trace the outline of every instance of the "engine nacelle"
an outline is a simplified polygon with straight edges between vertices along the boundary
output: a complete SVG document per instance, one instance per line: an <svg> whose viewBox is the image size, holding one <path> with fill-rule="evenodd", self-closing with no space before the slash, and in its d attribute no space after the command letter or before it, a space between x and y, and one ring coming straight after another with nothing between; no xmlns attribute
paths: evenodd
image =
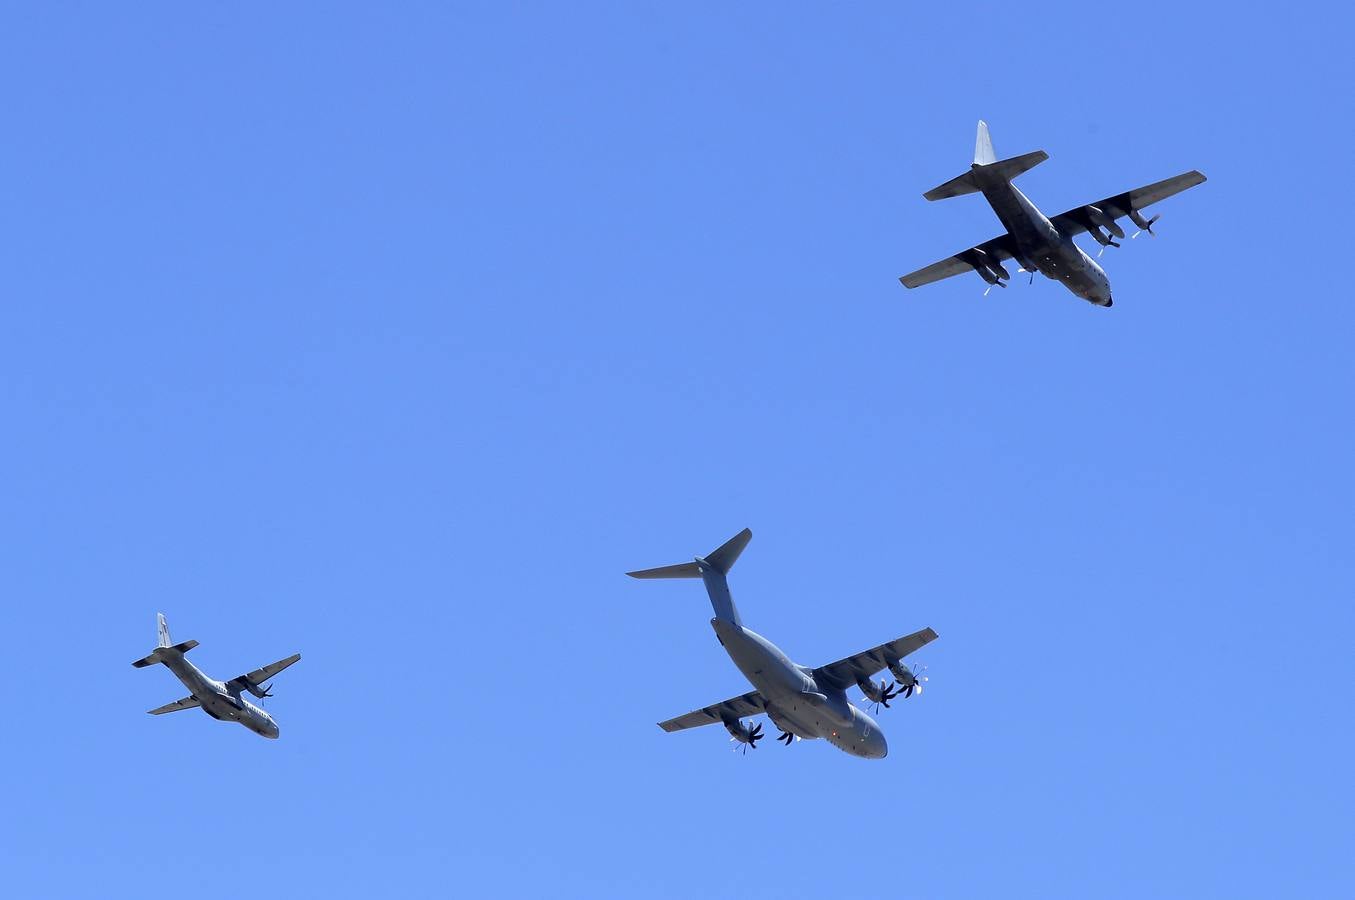
<svg viewBox="0 0 1355 900"><path fill-rule="evenodd" d="M916 686L917 679L912 671L900 661L895 661L889 664L889 670L900 685L906 688L910 686Z"/></svg>
<svg viewBox="0 0 1355 900"><path fill-rule="evenodd" d="M1123 239L1125 234L1122 228L1115 222L1114 218L1098 207L1089 205L1085 209L1090 220L1116 237Z"/></svg>
<svg viewBox="0 0 1355 900"><path fill-rule="evenodd" d="M990 285L999 285L1005 279L1009 279L1010 275L998 260L976 247L961 254L960 258L971 265L980 276Z"/></svg>
<svg viewBox="0 0 1355 900"><path fill-rule="evenodd" d="M757 741L762 737L762 729L760 723L753 727L746 726L740 719L732 718L722 718L723 724L734 740L740 743L755 746Z"/></svg>
<svg viewBox="0 0 1355 900"><path fill-rule="evenodd" d="M1122 246L1109 236L1105 234L1097 227L1094 224L1087 229L1088 233L1102 246L1110 246L1119 247Z"/></svg>
<svg viewBox="0 0 1355 900"><path fill-rule="evenodd" d="M1128 213L1130 218L1141 231L1146 232L1153 237L1152 225L1161 217L1156 215L1149 219L1144 219L1139 211L1131 209Z"/></svg>

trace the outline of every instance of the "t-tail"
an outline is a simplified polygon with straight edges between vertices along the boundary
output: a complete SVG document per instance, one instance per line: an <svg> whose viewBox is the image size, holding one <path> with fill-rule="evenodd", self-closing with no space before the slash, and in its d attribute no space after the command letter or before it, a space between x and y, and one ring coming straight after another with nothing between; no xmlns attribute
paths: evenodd
<svg viewBox="0 0 1355 900"><path fill-rule="evenodd" d="M1000 181L1008 182L1049 158L1048 154L1041 150L1002 160L997 160L986 122L979 120L974 158L971 170L925 193L924 198L929 202L981 191L985 183Z"/></svg>
<svg viewBox="0 0 1355 900"><path fill-rule="evenodd" d="M686 578L701 578L704 582L716 617L737 626L742 627L741 620L728 586L727 576L737 559L752 538L751 530L746 528L705 557L698 557L692 562L626 573L632 577L643 579Z"/></svg>
<svg viewBox="0 0 1355 900"><path fill-rule="evenodd" d="M176 644L172 643L166 619L163 613L157 613L157 647L155 651L143 658L132 663L134 667L140 668L163 662L167 654L173 652L184 653L199 645L195 639Z"/></svg>

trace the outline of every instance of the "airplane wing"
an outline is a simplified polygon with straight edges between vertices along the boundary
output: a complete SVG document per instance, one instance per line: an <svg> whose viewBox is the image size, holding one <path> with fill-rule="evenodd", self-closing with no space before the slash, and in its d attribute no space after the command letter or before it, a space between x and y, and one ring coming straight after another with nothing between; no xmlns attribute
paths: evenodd
<svg viewBox="0 0 1355 900"><path fill-rule="evenodd" d="M243 689L248 689L258 697L263 682L272 678L296 662L301 658L301 654L298 653L284 659L251 671L232 680L227 683Z"/></svg>
<svg viewBox="0 0 1355 900"><path fill-rule="evenodd" d="M825 680L834 687L845 689L856 683L857 677L869 678L893 662L900 660L938 637L937 633L929 627L922 630L815 669L815 678Z"/></svg>
<svg viewBox="0 0 1355 900"><path fill-rule="evenodd" d="M1202 183L1208 179L1201 173L1194 170L1142 187L1071 209L1050 219L1060 232L1070 236L1087 231L1095 222L1090 207L1094 207L1111 220L1137 212L1148 206Z"/></svg>
<svg viewBox="0 0 1355 900"><path fill-rule="evenodd" d="M976 269L975 263L986 258L997 263L1015 257L1014 248L1009 234L1005 234L904 276L899 279L906 288L914 288Z"/></svg>
<svg viewBox="0 0 1355 900"><path fill-rule="evenodd" d="M147 712L152 715L158 715L186 709L195 708L200 706L200 702L195 696L189 696L157 708Z"/></svg>
<svg viewBox="0 0 1355 900"><path fill-rule="evenodd" d="M756 690L660 723L659 726L667 733L722 722L722 713L738 718L756 715L766 711L766 701Z"/></svg>

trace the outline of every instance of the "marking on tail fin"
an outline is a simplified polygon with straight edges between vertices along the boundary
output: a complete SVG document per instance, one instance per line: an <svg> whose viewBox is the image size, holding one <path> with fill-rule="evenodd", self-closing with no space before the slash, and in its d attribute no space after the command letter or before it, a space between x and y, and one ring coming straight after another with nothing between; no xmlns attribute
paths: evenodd
<svg viewBox="0 0 1355 900"><path fill-rule="evenodd" d="M163 613L157 613L158 647L164 648L172 645L166 619Z"/></svg>

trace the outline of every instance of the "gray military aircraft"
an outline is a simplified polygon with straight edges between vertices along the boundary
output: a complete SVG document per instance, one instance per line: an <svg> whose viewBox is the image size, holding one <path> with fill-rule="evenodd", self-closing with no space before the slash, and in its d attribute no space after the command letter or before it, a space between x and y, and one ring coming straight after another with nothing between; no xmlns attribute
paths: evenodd
<svg viewBox="0 0 1355 900"><path fill-rule="evenodd" d="M660 723L666 733L721 722L730 733L732 742L754 748L762 735L761 723L751 728L740 720L765 713L782 732L776 739L790 745L793 740L823 738L845 752L862 758L884 758L888 744L874 719L848 701L846 690L854 685L862 690L867 701L888 707L890 699L920 691L925 677L901 663L903 658L938 637L931 627L821 667L812 668L795 664L770 641L743 626L727 583L727 574L753 535L747 528L707 556L687 563L627 573L637 579L702 578L716 615L710 622L723 648L756 690ZM898 682L876 684L871 680L875 673L888 668Z"/></svg>
<svg viewBox="0 0 1355 900"><path fill-rule="evenodd" d="M1190 171L1174 177L1072 209L1049 220L1012 184L1013 179L1049 158L1043 149L1004 160L997 160L985 121L979 121L974 161L969 171L923 194L928 202L981 191L1008 233L899 278L906 288L913 288L973 270L989 285L984 296L995 285L1005 287L1010 275L1001 262L1012 258L1033 279L1035 271L1062 283L1071 292L1097 306L1112 307L1111 285L1103 269L1071 239L1086 231L1104 248L1122 246L1113 239L1126 236L1116 219L1126 216L1143 232L1155 237L1151 227L1161 216L1145 219L1140 212L1146 207L1207 180L1200 171Z"/></svg>
<svg viewBox="0 0 1355 900"><path fill-rule="evenodd" d="M158 645L155 651L131 665L140 668L162 662L191 692L189 696L149 711L152 716L197 707L215 719L238 722L261 736L275 740L279 735L279 728L271 716L259 706L254 705L242 696L245 691L260 699L272 696L265 682L299 660L300 653L224 682L209 678L185 658L186 652L197 646L199 642L191 640L176 644L172 644L164 614L157 613Z"/></svg>

